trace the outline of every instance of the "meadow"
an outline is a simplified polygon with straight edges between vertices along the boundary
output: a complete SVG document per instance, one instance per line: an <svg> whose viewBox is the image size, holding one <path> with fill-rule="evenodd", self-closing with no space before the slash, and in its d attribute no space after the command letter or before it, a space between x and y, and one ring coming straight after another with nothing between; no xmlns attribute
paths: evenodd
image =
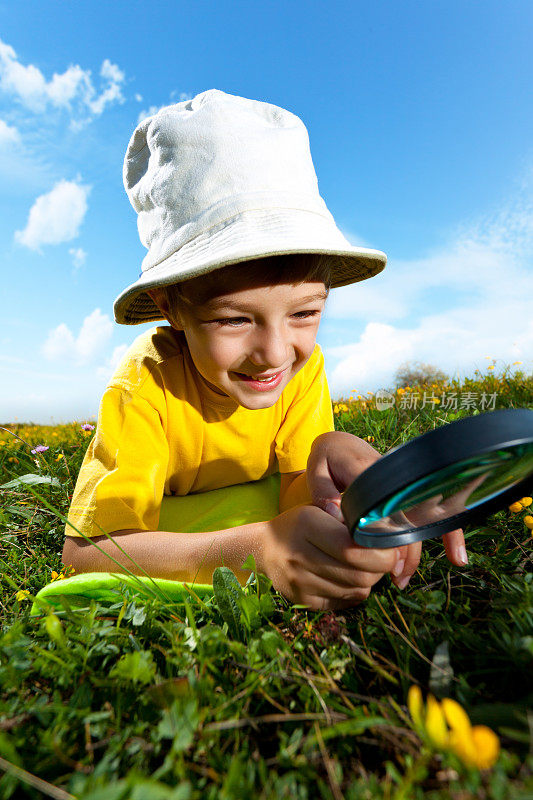
<svg viewBox="0 0 533 800"><path fill-rule="evenodd" d="M179 603L118 592L116 603L89 601L81 609L68 604L30 617L32 599L44 585L70 575L69 566L61 563L65 519L82 459L93 434L94 418L56 427L4 422L0 431L1 504L0 509L0 798L77 798L85 800L216 800L248 799L428 800L522 800L533 797L533 726L531 681L533 648L532 498L517 496L513 504L490 516L482 527L464 528L470 564L460 569L448 563L440 540L424 542L419 569L402 592L384 575L365 603L341 612L319 612L292 605L260 574L242 588L228 568L217 569L217 592L205 601L193 594ZM447 379L392 388L395 404L378 411L372 393L338 399L334 404L335 427L368 440L380 453L455 419L499 408L533 408L533 376L504 367L499 375L494 364L460 383Z"/></svg>

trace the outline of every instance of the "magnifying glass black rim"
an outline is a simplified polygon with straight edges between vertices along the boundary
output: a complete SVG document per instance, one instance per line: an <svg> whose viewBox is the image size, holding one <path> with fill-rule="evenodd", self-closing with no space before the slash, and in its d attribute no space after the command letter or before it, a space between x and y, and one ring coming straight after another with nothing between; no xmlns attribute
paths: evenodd
<svg viewBox="0 0 533 800"><path fill-rule="evenodd" d="M428 432L411 441L392 449L362 473L345 491L341 503L341 510L354 541L361 546L382 548L398 546L441 536L445 533L483 519L524 494L533 484L533 475L527 476L521 481L476 506L444 520L402 532L387 534L364 533L357 527L361 518L386 500L419 479L464 460L481 456L496 449L526 444L533 442L533 410L522 408L499 410L465 418Z"/></svg>

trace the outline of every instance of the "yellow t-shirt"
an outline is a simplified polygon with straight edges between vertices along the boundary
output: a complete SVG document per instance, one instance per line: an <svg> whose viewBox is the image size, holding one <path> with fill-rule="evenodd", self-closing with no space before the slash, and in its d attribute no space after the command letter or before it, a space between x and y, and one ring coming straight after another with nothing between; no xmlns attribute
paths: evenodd
<svg viewBox="0 0 533 800"><path fill-rule="evenodd" d="M137 337L121 361L104 393L100 404L97 428L83 460L67 519L89 538L122 529L158 530L161 504L164 496L184 496L260 480L274 474L305 470L312 442L321 433L334 430L332 407L321 348L316 343L312 355L285 388L277 402L270 408L251 410L214 391L195 368L183 333L167 326L153 328ZM67 523L65 535L80 536Z"/></svg>

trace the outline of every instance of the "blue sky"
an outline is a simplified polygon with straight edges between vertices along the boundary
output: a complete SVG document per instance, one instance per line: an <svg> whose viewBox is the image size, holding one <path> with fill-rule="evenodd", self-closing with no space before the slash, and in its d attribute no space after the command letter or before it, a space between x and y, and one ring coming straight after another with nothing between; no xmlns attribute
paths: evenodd
<svg viewBox="0 0 533 800"><path fill-rule="evenodd" d="M211 88L279 105L298 115L307 127L320 193L348 241L386 251L387 269L371 280L331 291L319 332L332 398L391 386L396 368L405 361L428 361L453 376L471 375L496 359L497 369L523 361L510 369L532 369L533 225L533 162L531 85L533 5L529 2L435 0L311 2L121 2L21 0L0 3L0 235L3 311L0 322L0 421L59 422L92 417L115 364L135 337L151 326L122 326L113 322L113 299L138 276L145 251L137 236L136 217L122 186L122 164L128 140L142 116Z"/></svg>

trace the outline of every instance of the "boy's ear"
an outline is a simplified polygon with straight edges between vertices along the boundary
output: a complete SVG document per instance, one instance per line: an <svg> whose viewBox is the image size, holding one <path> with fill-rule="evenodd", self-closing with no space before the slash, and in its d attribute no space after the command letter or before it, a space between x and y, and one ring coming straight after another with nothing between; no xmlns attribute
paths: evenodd
<svg viewBox="0 0 533 800"><path fill-rule="evenodd" d="M172 317L166 293L160 288L155 288L150 290L146 290L146 292L151 298L160 311L163 316L171 325L173 327L177 328L176 322Z"/></svg>

